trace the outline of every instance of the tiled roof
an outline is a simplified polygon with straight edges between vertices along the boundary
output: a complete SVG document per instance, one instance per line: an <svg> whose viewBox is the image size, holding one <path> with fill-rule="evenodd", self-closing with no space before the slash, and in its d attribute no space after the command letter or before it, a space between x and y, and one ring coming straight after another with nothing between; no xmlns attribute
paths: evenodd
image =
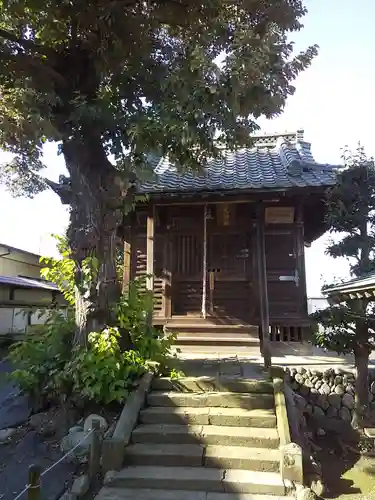
<svg viewBox="0 0 375 500"><path fill-rule="evenodd" d="M373 289L375 290L375 272L370 272L337 285L332 286L324 289L324 295L343 294L347 294L353 292L365 292L366 290Z"/></svg>
<svg viewBox="0 0 375 500"><path fill-rule="evenodd" d="M57 285L51 282L29 278L22 277L18 277L0 276L0 285L8 285L25 288L29 288L44 289L48 290L57 291L58 289Z"/></svg>
<svg viewBox="0 0 375 500"><path fill-rule="evenodd" d="M178 173L176 166L170 163L167 158L153 158L152 163L153 170L155 175L153 179L141 185L140 191L146 193L154 193L165 192L174 193L183 192L245 190L287 189L297 187L332 186L336 181L335 167L329 165L316 163L313 158L309 143L303 140L303 131L299 131L295 134L288 133L284 134L260 136L256 137L254 147L250 149L243 149L232 152L224 152L222 159L211 159L202 173Z"/></svg>

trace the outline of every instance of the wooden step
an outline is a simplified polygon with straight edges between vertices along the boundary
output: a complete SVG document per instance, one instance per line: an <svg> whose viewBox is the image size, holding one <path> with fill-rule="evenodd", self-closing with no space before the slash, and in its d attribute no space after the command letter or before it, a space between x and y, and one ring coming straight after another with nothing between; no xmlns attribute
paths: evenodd
<svg viewBox="0 0 375 500"><path fill-rule="evenodd" d="M110 471L105 478L105 486L114 487L153 489L164 489L229 493L246 493L280 495L285 495L287 489L279 473L252 471L232 469L225 470L200 467L173 467L151 466L130 466L118 471ZM178 495L174 498L179 499Z"/></svg>
<svg viewBox="0 0 375 500"><path fill-rule="evenodd" d="M204 332L196 332L190 333L178 334L175 344L178 345L184 345L219 346L259 346L260 342L259 338L252 337L246 335L244 336L233 334L208 335Z"/></svg>
<svg viewBox="0 0 375 500"><path fill-rule="evenodd" d="M165 325L165 330L177 333L212 333L216 335L233 334L240 334L240 333L258 338L259 338L259 333L258 327L253 325L237 324L227 325L229 324L209 324L201 323L186 322L182 323L177 323L171 324L169 323Z"/></svg>
<svg viewBox="0 0 375 500"><path fill-rule="evenodd" d="M253 326L257 326L250 323L244 322L237 318L229 317L209 317L205 318L198 316L184 315L179 316L174 316L166 320L165 325L186 324L188 323L192 324L215 325L231 325Z"/></svg>

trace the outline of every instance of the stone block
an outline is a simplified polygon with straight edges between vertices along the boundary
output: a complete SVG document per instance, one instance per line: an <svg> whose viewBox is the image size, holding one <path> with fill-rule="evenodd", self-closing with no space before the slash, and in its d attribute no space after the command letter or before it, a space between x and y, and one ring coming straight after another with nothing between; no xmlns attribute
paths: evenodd
<svg viewBox="0 0 375 500"><path fill-rule="evenodd" d="M281 458L280 459L280 470L282 478L284 481L286 480L294 482L296 484L303 484L303 464L302 451L301 447L294 443L290 443L280 447Z"/></svg>
<svg viewBox="0 0 375 500"><path fill-rule="evenodd" d="M125 445L124 441L120 438L116 438L112 437L104 440L102 444L102 466L104 473L113 470L121 470L123 463L125 451Z"/></svg>
<svg viewBox="0 0 375 500"><path fill-rule="evenodd" d="M90 486L90 482L89 478L87 474L84 474L74 479L71 489L71 494L76 495L74 496L80 497L84 496L88 491Z"/></svg>

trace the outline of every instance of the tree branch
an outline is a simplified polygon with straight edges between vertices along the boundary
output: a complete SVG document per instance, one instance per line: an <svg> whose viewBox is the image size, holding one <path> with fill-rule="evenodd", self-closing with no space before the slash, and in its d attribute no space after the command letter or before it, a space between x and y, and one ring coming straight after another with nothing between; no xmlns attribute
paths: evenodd
<svg viewBox="0 0 375 500"><path fill-rule="evenodd" d="M70 205L72 197L72 192L70 184L70 180L64 176L60 176L59 183L54 182L46 178L43 178L43 182L51 189L60 197L61 201L64 205Z"/></svg>
<svg viewBox="0 0 375 500"><path fill-rule="evenodd" d="M62 85L66 85L67 83L63 76L58 72L54 68L47 64L41 59L25 53L14 54L6 53L0 50L0 59L5 60L16 67L16 69L25 69L27 66L33 70L34 70L35 75L40 76L40 72L44 73L44 77L57 82Z"/></svg>
<svg viewBox="0 0 375 500"><path fill-rule="evenodd" d="M50 48L36 43L30 39L25 39L18 36L1 28L0 29L0 38L3 38L9 41L17 44L24 48L33 52L45 55L55 55L55 52Z"/></svg>

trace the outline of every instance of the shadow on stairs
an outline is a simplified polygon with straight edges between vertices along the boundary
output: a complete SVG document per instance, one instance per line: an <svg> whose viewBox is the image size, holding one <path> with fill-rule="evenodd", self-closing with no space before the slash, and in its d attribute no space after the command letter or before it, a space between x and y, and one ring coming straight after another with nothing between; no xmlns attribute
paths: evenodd
<svg viewBox="0 0 375 500"><path fill-rule="evenodd" d="M104 487L95 500L275 500L291 494L291 484L283 481L280 474L280 453L272 382L261 376L246 379L234 374L220 375L220 361L218 373L206 373L202 376L190 376L175 380L167 378L154 379L147 401L148 405L141 411L138 426L133 430L131 444L125 448L125 462L122 471L108 473Z"/></svg>

